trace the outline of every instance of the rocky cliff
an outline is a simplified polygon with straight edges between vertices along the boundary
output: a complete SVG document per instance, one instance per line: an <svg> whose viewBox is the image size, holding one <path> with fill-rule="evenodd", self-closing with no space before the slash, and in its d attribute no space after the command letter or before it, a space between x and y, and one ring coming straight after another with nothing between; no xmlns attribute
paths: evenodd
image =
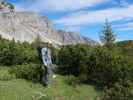
<svg viewBox="0 0 133 100"><path fill-rule="evenodd" d="M87 38L85 38L81 36L77 33L67 32L60 30L59 31L55 30L52 28L52 24L48 19L48 18L43 16L39 16L38 14L30 12L3 12L1 13L0 14L0 34L2 37L10 40L14 38L17 41L22 41L20 42L26 41L30 42L34 41L37 36L39 35L42 41L46 42L50 41L54 44L63 45L71 44L82 43L87 43L91 44L95 43L95 42Z"/></svg>

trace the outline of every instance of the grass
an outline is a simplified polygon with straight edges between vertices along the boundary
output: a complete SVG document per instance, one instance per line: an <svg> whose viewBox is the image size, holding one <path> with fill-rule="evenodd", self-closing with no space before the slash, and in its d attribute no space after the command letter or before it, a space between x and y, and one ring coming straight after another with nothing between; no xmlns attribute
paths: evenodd
<svg viewBox="0 0 133 100"><path fill-rule="evenodd" d="M94 89L96 88L90 85L86 85L82 84L75 87L73 87L69 85L64 81L65 77L64 76L56 75L58 76L54 79L52 79L50 86L46 88L47 87L43 87L40 83L33 83L33 82L22 79L20 79L4 80L4 81L0 79L0 100L96 100L96 97L100 95L102 93ZM3 73L9 73L5 71L7 71L7 68L3 69L0 69L0 75L1 77Z"/></svg>

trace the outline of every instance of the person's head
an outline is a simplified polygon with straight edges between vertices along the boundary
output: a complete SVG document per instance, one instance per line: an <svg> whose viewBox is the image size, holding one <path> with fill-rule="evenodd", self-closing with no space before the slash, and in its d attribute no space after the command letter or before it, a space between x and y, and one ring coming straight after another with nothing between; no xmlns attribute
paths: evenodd
<svg viewBox="0 0 133 100"><path fill-rule="evenodd" d="M47 47L50 48L52 48L52 42L50 41L47 42Z"/></svg>

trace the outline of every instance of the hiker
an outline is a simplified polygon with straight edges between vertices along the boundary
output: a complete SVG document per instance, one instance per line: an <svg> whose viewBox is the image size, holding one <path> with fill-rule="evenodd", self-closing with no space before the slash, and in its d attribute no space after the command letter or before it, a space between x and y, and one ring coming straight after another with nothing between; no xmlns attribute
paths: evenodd
<svg viewBox="0 0 133 100"><path fill-rule="evenodd" d="M39 55L43 64L44 64L43 67L44 67L44 71L42 81L44 86L48 86L49 82L49 79L52 75L52 67L51 54L51 49L52 45L51 42L47 42L49 43L40 43L39 47L37 48L39 53Z"/></svg>

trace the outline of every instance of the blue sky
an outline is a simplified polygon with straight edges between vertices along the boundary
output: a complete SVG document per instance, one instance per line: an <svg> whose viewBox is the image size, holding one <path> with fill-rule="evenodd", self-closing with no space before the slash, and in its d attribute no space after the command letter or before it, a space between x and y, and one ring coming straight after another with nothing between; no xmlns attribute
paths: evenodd
<svg viewBox="0 0 133 100"><path fill-rule="evenodd" d="M89 37L94 40L99 41L99 34L101 31L105 21L105 19L108 19L112 26L113 30L117 37L117 41L126 40L133 40L133 0L7 0L7 1L12 3L15 4L17 12L18 11L33 11L38 13L41 15L48 16L49 19L52 20L53 24L54 24L54 28L59 29L63 29L67 31L79 32L81 35Z"/></svg>

